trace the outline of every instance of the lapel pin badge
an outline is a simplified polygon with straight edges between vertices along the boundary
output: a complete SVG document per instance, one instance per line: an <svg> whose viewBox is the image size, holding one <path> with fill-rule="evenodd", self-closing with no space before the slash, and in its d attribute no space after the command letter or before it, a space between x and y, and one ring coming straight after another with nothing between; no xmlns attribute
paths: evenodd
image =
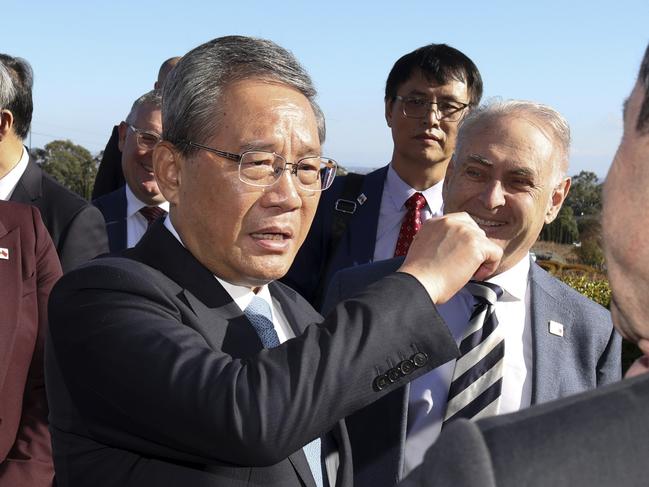
<svg viewBox="0 0 649 487"><path fill-rule="evenodd" d="M9 260L9 249L5 248L0 248L0 259L5 260Z"/></svg>
<svg viewBox="0 0 649 487"><path fill-rule="evenodd" d="M549 332L554 335L561 337L565 336L564 335L564 328L563 324L560 323L555 321L550 320L549 323Z"/></svg>
<svg viewBox="0 0 649 487"><path fill-rule="evenodd" d="M365 193L361 193L357 198L357 202L362 206L367 199L367 197L363 194Z"/></svg>

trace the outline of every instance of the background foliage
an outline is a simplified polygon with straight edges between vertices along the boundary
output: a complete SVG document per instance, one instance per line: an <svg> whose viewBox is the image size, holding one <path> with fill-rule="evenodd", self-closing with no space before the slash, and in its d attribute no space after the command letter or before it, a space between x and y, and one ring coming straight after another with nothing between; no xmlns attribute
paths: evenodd
<svg viewBox="0 0 649 487"><path fill-rule="evenodd" d="M64 186L86 199L90 199L93 185L97 171L98 162L87 149L68 140L56 140L49 143L42 149L32 149L31 153L41 167Z"/></svg>

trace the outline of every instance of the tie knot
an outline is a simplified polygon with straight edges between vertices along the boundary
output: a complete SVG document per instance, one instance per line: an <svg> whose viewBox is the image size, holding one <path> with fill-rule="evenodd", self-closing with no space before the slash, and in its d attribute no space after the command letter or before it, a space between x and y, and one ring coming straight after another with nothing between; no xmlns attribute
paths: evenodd
<svg viewBox="0 0 649 487"><path fill-rule="evenodd" d="M244 312L245 315L250 318L253 317L257 318L260 317L265 318L270 324L272 327L272 318L271 309L267 301L258 296L254 296L253 298L246 308Z"/></svg>
<svg viewBox="0 0 649 487"><path fill-rule="evenodd" d="M484 300L493 306L503 295L503 289L499 286L491 283L480 281L471 281L467 284L467 288L475 298Z"/></svg>
<svg viewBox="0 0 649 487"><path fill-rule="evenodd" d="M426 204L426 199L422 193L416 192L408 198L404 204L407 209L411 210L421 210Z"/></svg>
<svg viewBox="0 0 649 487"><path fill-rule="evenodd" d="M146 219L149 225L150 225L159 218L167 214L167 212L161 208L157 206L144 206L139 211Z"/></svg>

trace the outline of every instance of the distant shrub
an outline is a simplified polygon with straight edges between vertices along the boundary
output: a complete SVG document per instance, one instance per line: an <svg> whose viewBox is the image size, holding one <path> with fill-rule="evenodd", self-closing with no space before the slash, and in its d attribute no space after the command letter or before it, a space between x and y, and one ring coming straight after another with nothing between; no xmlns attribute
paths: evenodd
<svg viewBox="0 0 649 487"><path fill-rule="evenodd" d="M611 298L611 290L608 280L602 277L594 277L591 275L577 274L573 272L561 272L556 274L557 278L587 297L607 308L610 306Z"/></svg>
<svg viewBox="0 0 649 487"><path fill-rule="evenodd" d="M582 294L605 307L609 309L611 301L611 290L608 280L603 277L596 277L592 274L587 275L568 271L568 272L563 271L554 275ZM622 371L625 372L636 358L641 357L641 353L635 344L629 342L624 340L622 344Z"/></svg>

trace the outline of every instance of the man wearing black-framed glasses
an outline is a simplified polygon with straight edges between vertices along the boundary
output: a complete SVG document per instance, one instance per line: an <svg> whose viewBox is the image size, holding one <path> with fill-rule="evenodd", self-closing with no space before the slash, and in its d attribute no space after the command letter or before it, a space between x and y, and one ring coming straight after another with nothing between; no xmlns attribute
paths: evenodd
<svg viewBox="0 0 649 487"><path fill-rule="evenodd" d="M460 51L444 44L429 44L402 56L394 65L387 78L384 101L386 122L392 134L393 150L389 164L366 175L360 184L355 176L338 178L331 190L321 199L311 232L284 281L297 290L318 309L321 305L328 284L335 273L344 268L404 255L422 222L442 214L442 186L447 167L455 148L456 135L462 120L472 108L477 106L482 96L482 78L475 64Z"/></svg>
<svg viewBox="0 0 649 487"><path fill-rule="evenodd" d="M138 98L134 103L126 119L118 127L122 169L125 179L125 184L119 188L94 200L93 204L99 208L105 218L110 250L116 252L134 246L140 239L151 223L168 212L169 205L160 191L153 173L152 154L155 147L161 139L162 127L161 109L162 99L160 90L153 90Z"/></svg>

